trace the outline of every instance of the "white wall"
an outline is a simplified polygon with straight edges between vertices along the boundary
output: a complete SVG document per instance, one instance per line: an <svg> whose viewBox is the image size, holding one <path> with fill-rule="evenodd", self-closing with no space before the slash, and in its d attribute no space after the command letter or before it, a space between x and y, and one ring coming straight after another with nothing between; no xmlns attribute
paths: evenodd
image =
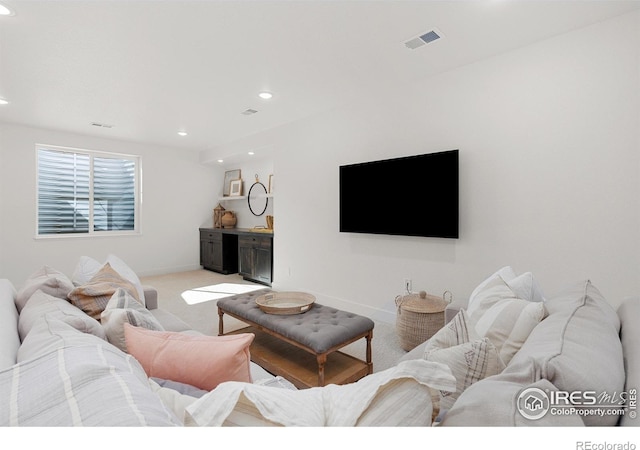
<svg viewBox="0 0 640 450"><path fill-rule="evenodd" d="M4 201L3 188L4 184L0 178L0 238L4 236L3 229L4 218L6 214L3 210ZM3 133L3 129L4 128L0 127L0 172L3 172L8 163L5 160L4 152L2 150ZM1 256L5 253L2 244L2 240L0 240L0 270L0 274L5 274L5 267L4 258Z"/></svg>
<svg viewBox="0 0 640 450"><path fill-rule="evenodd" d="M141 275L187 270L199 268L199 227L211 222L212 212L217 203L214 194L222 183L221 168L202 165L196 152L76 135L18 126L2 125L0 133L0 267L3 278L9 278L18 289L28 276L45 264L71 275L79 256L86 255L103 261L110 252L118 255ZM49 239L35 239L36 172L35 143L135 154L142 156L143 182L143 198L140 236Z"/></svg>
<svg viewBox="0 0 640 450"><path fill-rule="evenodd" d="M456 299L465 298L482 279L504 265L511 265L519 272L532 271L548 296L572 283L589 277L615 307L625 296L640 295L640 97L640 15L633 13L405 86L381 89L375 96L239 142L218 151L233 153L253 146L268 145L274 148L274 170L278 183L275 205L275 289L302 289L316 294L319 301L390 321L395 320L394 297L401 292L404 278L412 278L414 289L438 294L450 289ZM338 230L338 168L340 164L460 148L460 240L342 234ZM420 215L429 221L428 211L394 211L393 198L380 200L380 214Z"/></svg>

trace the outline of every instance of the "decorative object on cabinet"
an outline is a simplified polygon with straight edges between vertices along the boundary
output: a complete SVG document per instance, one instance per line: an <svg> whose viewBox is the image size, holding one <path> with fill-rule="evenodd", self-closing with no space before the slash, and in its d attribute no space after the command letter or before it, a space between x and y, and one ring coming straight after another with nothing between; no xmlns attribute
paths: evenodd
<svg viewBox="0 0 640 450"><path fill-rule="evenodd" d="M222 223L221 221L223 213L226 209L220 205L220 203L214 208L213 213L213 224L214 228L218 228L216 229L222 228Z"/></svg>
<svg viewBox="0 0 640 450"><path fill-rule="evenodd" d="M230 191L229 196L241 196L242 194L242 179L235 179L237 180L232 180L230 183Z"/></svg>
<svg viewBox="0 0 640 450"><path fill-rule="evenodd" d="M273 230L274 223L274 219L273 215L267 215L266 218L267 229L272 230Z"/></svg>
<svg viewBox="0 0 640 450"><path fill-rule="evenodd" d="M268 193L271 194L274 192L274 175L272 174L269 175L268 189Z"/></svg>
<svg viewBox="0 0 640 450"><path fill-rule="evenodd" d="M237 169L235 170L226 171L225 174L223 190L223 196L228 196L230 195L231 187L231 183L232 181L237 179L241 179L241 169Z"/></svg>
<svg viewBox="0 0 640 450"><path fill-rule="evenodd" d="M263 183L260 182L257 173L255 176L255 181L249 190L247 197L248 199L248 204L249 208L253 215L260 216L264 214L267 208L268 204L267 190Z"/></svg>
<svg viewBox="0 0 640 450"><path fill-rule="evenodd" d="M234 212L232 211L228 211L228 210L222 215L221 222L223 228L234 228L237 222L237 219Z"/></svg>

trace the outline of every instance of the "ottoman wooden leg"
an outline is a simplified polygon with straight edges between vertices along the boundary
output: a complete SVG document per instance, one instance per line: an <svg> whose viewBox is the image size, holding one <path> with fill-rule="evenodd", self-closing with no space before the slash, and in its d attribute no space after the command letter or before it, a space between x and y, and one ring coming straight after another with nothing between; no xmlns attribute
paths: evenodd
<svg viewBox="0 0 640 450"><path fill-rule="evenodd" d="M318 386L324 386L325 384L325 364L327 360L327 355L328 354L324 353L322 354L318 354L317 356L318 370Z"/></svg>
<svg viewBox="0 0 640 450"><path fill-rule="evenodd" d="M218 307L219 323L219 336L222 336L224 333L224 319L223 321L224 312L219 308Z"/></svg>

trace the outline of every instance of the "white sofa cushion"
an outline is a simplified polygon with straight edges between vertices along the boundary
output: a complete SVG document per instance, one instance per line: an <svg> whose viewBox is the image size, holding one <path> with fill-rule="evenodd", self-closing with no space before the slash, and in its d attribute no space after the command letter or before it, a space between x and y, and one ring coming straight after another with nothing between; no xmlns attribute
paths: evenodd
<svg viewBox="0 0 640 450"><path fill-rule="evenodd" d="M586 280L572 285L557 295L548 298L546 304L549 314L532 332L521 349L514 357L503 373L511 379L519 375L523 383L542 378L549 380L558 389L569 392L590 390L611 395L622 392L625 386L625 372L623 362L622 344L619 337L620 323L618 316L599 291L590 281ZM615 425L619 416L611 415L591 415L583 417L586 425L606 426Z"/></svg>
<svg viewBox="0 0 640 450"><path fill-rule="evenodd" d="M56 349L70 346L101 345L112 347L106 340L97 336L78 326L77 318L73 316L67 316L54 311L43 315L38 318L23 341L18 351L17 357L17 361L21 362L39 357ZM87 319L92 319L87 316Z"/></svg>
<svg viewBox="0 0 640 450"><path fill-rule="evenodd" d="M542 379L532 383L523 384L500 376L486 379L471 386L460 396L452 408L446 414L440 424L442 426L471 427L491 427L538 426L542 427L585 426L580 417L568 415L555 415L547 414L535 421L524 417L518 410L518 396L526 389L539 389L546 392L558 390L549 380Z"/></svg>
<svg viewBox="0 0 640 450"><path fill-rule="evenodd" d="M0 279L0 370L11 366L16 363L17 353L20 346L20 341L18 333L18 313L16 309L15 300L16 292L14 287L10 281L6 279Z"/></svg>
<svg viewBox="0 0 640 450"><path fill-rule="evenodd" d="M394 367L365 377L354 383L343 385L330 385L300 390L281 389L238 382L224 383L186 408L185 424L193 426L220 426L233 419L233 413L239 411L252 419L249 423L233 423L237 425L328 426L405 426L418 425L429 426L432 422L431 389L455 391L455 380L449 368L443 364L422 360L404 361Z"/></svg>
<svg viewBox="0 0 640 450"><path fill-rule="evenodd" d="M20 313L33 294L38 290L40 290L52 296L59 298L66 299L68 294L73 288L73 284L67 276L61 272L48 266L44 266L30 275L17 293L16 302L16 307Z"/></svg>
<svg viewBox="0 0 640 450"><path fill-rule="evenodd" d="M92 334L102 339L106 339L105 333L101 325L94 319L90 317L67 301L48 294L39 290L33 294L19 316L18 328L20 339L23 341L37 321L47 314L51 314L58 318L67 322L80 331Z"/></svg>
<svg viewBox="0 0 640 450"><path fill-rule="evenodd" d="M7 406L0 409L0 426L56 426L60 427L75 426L99 427L112 426L181 426L181 421L163 404L159 396L152 391L143 370L134 358L107 344L84 345L59 348L15 365L10 368L0 372L0 404Z"/></svg>

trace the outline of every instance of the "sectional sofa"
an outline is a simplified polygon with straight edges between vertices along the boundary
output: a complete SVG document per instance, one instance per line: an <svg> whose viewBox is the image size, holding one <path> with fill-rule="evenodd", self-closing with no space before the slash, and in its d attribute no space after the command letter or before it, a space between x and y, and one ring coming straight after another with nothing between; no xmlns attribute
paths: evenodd
<svg viewBox="0 0 640 450"><path fill-rule="evenodd" d="M448 324L433 337L404 356L396 366L347 385L300 390L249 361L249 349L254 335L202 336L172 314L158 308L157 291L142 284L126 264L111 254L106 262L81 257L75 272L68 276L48 266L37 270L18 290L6 279L0 280L0 405L0 426L208 426L231 425L258 426L530 426L637 425L633 400L639 380L640 354L638 348L640 333L635 325L640 309L640 299L627 299L616 313L590 281L578 283L556 296L544 298L530 273L516 275L510 267L503 268L479 285L466 303L448 308Z"/></svg>
<svg viewBox="0 0 640 450"><path fill-rule="evenodd" d="M636 418L636 397L640 379L640 328L636 325L640 314L640 298L626 298L616 312L589 279L569 284L562 291L546 298L530 271L519 276L507 265L481 283L466 301L450 306L446 312L448 324L442 331L455 336L462 334L450 330L469 326L469 333L476 332L498 342L512 341L513 346L503 351L505 365L488 376L473 380L461 389L439 423L443 426L640 426L640 419ZM509 316L510 303L521 303L520 316L516 325L514 319L500 326L500 318L490 317L493 321L489 326L481 312L483 302L496 308L505 307L497 315ZM433 343L427 342L410 351L403 359L424 358L439 359ZM526 399L546 401L540 408L527 410Z"/></svg>

